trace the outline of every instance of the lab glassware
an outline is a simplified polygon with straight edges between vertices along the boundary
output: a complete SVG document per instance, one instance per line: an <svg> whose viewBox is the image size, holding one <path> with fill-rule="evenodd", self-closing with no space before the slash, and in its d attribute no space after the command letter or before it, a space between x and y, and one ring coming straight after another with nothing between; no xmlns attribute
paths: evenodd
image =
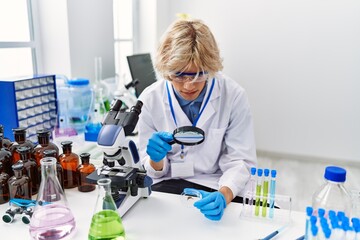
<svg viewBox="0 0 360 240"><path fill-rule="evenodd" d="M10 199L16 198L27 199L31 200L32 192L31 181L29 177L25 174L23 174L24 172L24 165L21 160L19 162L11 166L14 172L14 176L13 176L8 180L8 184L10 195Z"/></svg>
<svg viewBox="0 0 360 240"><path fill-rule="evenodd" d="M57 157L55 156L57 155L56 150L52 149L47 149L43 151L44 157L52 157L56 159L56 174L58 178L60 184L63 190L64 188L64 176L63 169ZM41 167L40 170L41 172Z"/></svg>
<svg viewBox="0 0 360 240"><path fill-rule="evenodd" d="M9 176L12 176L13 174L12 167L11 169L12 161L12 157L11 153L8 149L4 148L3 147L2 139L2 135L0 132L0 162L2 163L3 169Z"/></svg>
<svg viewBox="0 0 360 240"><path fill-rule="evenodd" d="M348 191L345 187L344 184L346 180L346 170L343 168L335 166L326 167L324 176L325 182L313 195L312 202L312 206L315 212L317 212L319 208L323 208L327 211L329 210L342 211L349 215L350 215L352 204L350 193Z"/></svg>
<svg viewBox="0 0 360 240"><path fill-rule="evenodd" d="M19 127L14 129L13 130L15 142L13 144L10 149L12 154L12 163L14 164L18 161L20 160L20 155L17 151L18 148L21 147L26 146L30 147L30 148L32 152L34 148L34 144L29 140L27 140L26 135L26 128Z"/></svg>
<svg viewBox="0 0 360 240"><path fill-rule="evenodd" d="M1 204L5 203L9 201L9 193L8 180L10 177L7 173L3 171L3 165L1 161L0 163L0 204Z"/></svg>
<svg viewBox="0 0 360 240"><path fill-rule="evenodd" d="M78 185L77 167L79 166L79 156L76 154L72 152L72 141L65 141L61 142L63 153L59 156L59 160L64 172L64 188L67 189L77 187Z"/></svg>
<svg viewBox="0 0 360 240"><path fill-rule="evenodd" d="M98 196L88 236L88 240L97 240L116 239L118 240L125 239L125 231L120 216L117 211L117 208L111 194L111 180L108 178L102 178L97 181L98 189Z"/></svg>
<svg viewBox="0 0 360 240"><path fill-rule="evenodd" d="M46 157L40 160L41 166L41 170L42 178L39 193L38 192L36 203L33 214L31 218L29 231L32 239L62 239L71 236L76 225L74 217L68 206L67 200L64 192L60 185L56 175L56 159L51 157Z"/></svg>
<svg viewBox="0 0 360 240"><path fill-rule="evenodd" d="M0 141L2 145L2 147L1 146L0 149L1 149L3 147L9 150L10 150L11 145L13 144L10 139L6 138L4 135L4 129L3 125L0 124L0 139L1 137Z"/></svg>
<svg viewBox="0 0 360 240"><path fill-rule="evenodd" d="M78 190L81 192L89 192L95 190L96 186L96 185L89 183L86 182L86 177L90 174L96 170L95 166L89 162L90 160L90 154L88 153L83 153L80 155L81 161L81 163L77 169L79 179L78 182Z"/></svg>
<svg viewBox="0 0 360 240"><path fill-rule="evenodd" d="M31 152L30 147L26 146L22 146L17 149L17 151L20 155L21 161L22 161L24 166L24 170L26 171L27 175L30 179L31 180L32 192L33 195L37 193L39 189L40 184L39 173L37 165L34 159L31 158Z"/></svg>
<svg viewBox="0 0 360 240"><path fill-rule="evenodd" d="M50 137L51 131L48 129L41 129L37 131L38 144L34 149L34 157L38 166L40 167L40 160L45 157L44 152L45 150L52 149L56 151L56 155L55 158L57 158L59 154L59 150L57 146L54 143L50 142Z"/></svg>

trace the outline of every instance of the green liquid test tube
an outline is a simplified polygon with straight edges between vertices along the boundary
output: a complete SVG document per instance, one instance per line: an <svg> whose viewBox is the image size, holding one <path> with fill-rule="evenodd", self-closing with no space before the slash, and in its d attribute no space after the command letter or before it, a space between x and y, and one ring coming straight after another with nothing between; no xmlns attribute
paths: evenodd
<svg viewBox="0 0 360 240"><path fill-rule="evenodd" d="M269 185L269 176L270 170L268 169L264 169L264 176L263 189L263 193L262 210L262 216L265 217L266 217L267 213L267 205Z"/></svg>
<svg viewBox="0 0 360 240"><path fill-rule="evenodd" d="M255 207L255 216L259 216L260 208L260 201L262 185L262 176L263 170L261 169L257 169L257 175L258 175L256 188L256 192Z"/></svg>

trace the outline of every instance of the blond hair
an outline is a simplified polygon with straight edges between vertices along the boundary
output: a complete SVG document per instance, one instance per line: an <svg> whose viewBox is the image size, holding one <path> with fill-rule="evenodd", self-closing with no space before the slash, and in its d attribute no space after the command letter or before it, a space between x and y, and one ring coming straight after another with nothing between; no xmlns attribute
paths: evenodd
<svg viewBox="0 0 360 240"><path fill-rule="evenodd" d="M157 51L157 54L155 62L155 67L162 77L167 78L172 74L179 72L183 72L193 64L201 71L206 71L211 76L215 75L215 73L223 69L222 61L219 49L214 37L209 28L200 20L179 19L172 24L170 26L163 36Z"/></svg>

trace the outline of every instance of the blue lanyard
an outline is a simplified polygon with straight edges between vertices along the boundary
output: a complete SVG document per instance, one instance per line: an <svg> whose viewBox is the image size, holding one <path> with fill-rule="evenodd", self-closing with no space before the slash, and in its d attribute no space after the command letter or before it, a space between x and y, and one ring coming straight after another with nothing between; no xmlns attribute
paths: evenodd
<svg viewBox="0 0 360 240"><path fill-rule="evenodd" d="M202 108L199 112L198 116L197 117L193 123L193 126L196 126L197 123L207 104L209 100L213 90L215 82L215 78L213 78L212 83L210 88L209 93ZM178 126L177 123L175 114L174 110L170 93L168 85L168 82L166 82L167 92L170 108L172 116L174 120L176 126Z"/></svg>

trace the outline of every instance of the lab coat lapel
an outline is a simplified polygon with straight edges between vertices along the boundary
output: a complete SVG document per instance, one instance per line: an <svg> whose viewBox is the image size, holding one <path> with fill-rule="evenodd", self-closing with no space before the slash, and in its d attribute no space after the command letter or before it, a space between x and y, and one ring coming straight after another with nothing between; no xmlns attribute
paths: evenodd
<svg viewBox="0 0 360 240"><path fill-rule="evenodd" d="M170 93L172 103L176 119L177 123L177 127L186 126L191 126L192 124L190 120L189 120L187 116L182 109L174 93L174 91L171 82L168 82L168 85ZM173 120L170 108L170 104L168 98L166 87L166 80L165 82L165 89L163 99L164 97L164 101L168 106L168 110L171 117ZM175 121L174 124L175 126Z"/></svg>
<svg viewBox="0 0 360 240"><path fill-rule="evenodd" d="M216 109L215 109L213 104L215 100L219 97L220 93L219 86L219 81L215 79L215 83L213 91L210 97L209 101L201 115L198 121L196 126L200 128L202 128L209 119L216 113ZM206 94L202 103L202 105L200 109L202 109L206 99L209 93L211 84L211 80L208 84L208 86Z"/></svg>

